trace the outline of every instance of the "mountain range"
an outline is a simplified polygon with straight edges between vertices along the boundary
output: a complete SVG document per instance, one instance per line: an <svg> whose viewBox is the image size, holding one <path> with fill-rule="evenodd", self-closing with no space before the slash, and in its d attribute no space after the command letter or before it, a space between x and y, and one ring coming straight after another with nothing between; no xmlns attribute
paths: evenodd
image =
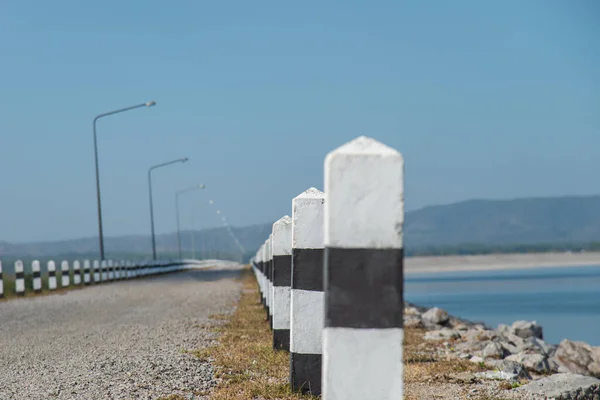
<svg viewBox="0 0 600 400"><path fill-rule="evenodd" d="M509 245L583 243L600 242L600 196L570 196L549 198L526 198L510 200L471 200L445 205L430 206L406 213L404 228L405 248L410 251L431 247L457 247L469 245L500 247ZM18 244L0 241L0 257L46 257L60 255L95 256L98 246L97 237ZM225 228L213 228L194 232L182 231L182 247L185 257L190 257L193 250L197 257L239 257L241 253L239 247ZM130 235L105 238L106 254L123 257L147 255L151 251L149 235ZM244 258L252 255L271 230L272 222L262 224L231 229L245 250ZM157 235L157 252L163 256L176 256L178 248L176 233Z"/></svg>

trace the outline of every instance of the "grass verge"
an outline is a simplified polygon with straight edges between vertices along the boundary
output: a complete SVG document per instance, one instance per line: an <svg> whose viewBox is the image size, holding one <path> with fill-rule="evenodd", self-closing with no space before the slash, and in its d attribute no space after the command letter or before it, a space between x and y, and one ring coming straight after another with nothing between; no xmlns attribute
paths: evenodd
<svg viewBox="0 0 600 400"><path fill-rule="evenodd" d="M242 281L243 287L242 294L237 307L233 314L224 316L219 314L211 317L216 320L227 320L224 324L217 328L219 335L216 345L194 351L195 355L204 360L209 361L215 366L216 371L215 375L220 381L218 385L210 394L211 399L216 400L247 399L272 399L287 400L316 399L314 397L292 393L288 384L289 358L289 352L272 350L272 334L266 321L264 309L258 301L258 290L256 281L250 269L243 271Z"/></svg>

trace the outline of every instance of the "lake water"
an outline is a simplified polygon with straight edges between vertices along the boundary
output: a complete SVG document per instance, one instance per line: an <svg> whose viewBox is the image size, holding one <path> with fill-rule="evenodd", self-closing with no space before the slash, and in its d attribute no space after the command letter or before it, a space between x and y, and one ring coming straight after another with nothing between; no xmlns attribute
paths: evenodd
<svg viewBox="0 0 600 400"><path fill-rule="evenodd" d="M444 309L453 315L475 321L481 321L494 328L501 323L510 324L516 320L535 320L543 326L544 340L549 343L557 344L563 339L580 340L595 346L600 346L600 265L589 267L545 268L502 271L478 271L419 274L407 274L405 278L405 300L415 304L430 307L436 306Z"/></svg>

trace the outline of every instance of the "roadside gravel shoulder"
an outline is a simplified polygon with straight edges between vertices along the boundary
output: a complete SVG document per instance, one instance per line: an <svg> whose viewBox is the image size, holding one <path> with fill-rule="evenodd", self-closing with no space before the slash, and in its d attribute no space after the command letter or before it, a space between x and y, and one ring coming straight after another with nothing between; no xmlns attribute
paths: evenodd
<svg viewBox="0 0 600 400"><path fill-rule="evenodd" d="M208 346L215 338L209 314L230 313L239 297L241 285L238 279L241 266L229 265L225 268L206 270L192 270L134 281L128 281L67 292L59 295L20 299L0 304L0 399L154 399L173 394L181 395L185 398L201 398L215 383L211 363L202 361L187 351Z"/></svg>

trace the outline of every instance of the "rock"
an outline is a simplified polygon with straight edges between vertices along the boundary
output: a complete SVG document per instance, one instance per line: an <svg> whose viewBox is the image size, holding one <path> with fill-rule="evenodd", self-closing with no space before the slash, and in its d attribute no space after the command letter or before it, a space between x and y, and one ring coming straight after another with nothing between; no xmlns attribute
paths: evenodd
<svg viewBox="0 0 600 400"><path fill-rule="evenodd" d="M547 373L551 372L550 365L546 356L540 354L532 353L526 353L522 352L515 355L511 355L505 358L508 360L521 363L526 368L531 371L539 373Z"/></svg>
<svg viewBox="0 0 600 400"><path fill-rule="evenodd" d="M486 360L486 365L490 366L506 373L513 374L516 376L516 379L526 379L530 380L531 378L530 374L527 371L523 364L515 361L505 359L503 360Z"/></svg>
<svg viewBox="0 0 600 400"><path fill-rule="evenodd" d="M424 338L427 340L439 340L446 339L459 338L460 334L456 331L448 328L443 328L440 330L430 331L425 333Z"/></svg>
<svg viewBox="0 0 600 400"><path fill-rule="evenodd" d="M441 325L445 324L449 319L448 313L444 310L436 307L430 309L422 315L423 322L430 324Z"/></svg>
<svg viewBox="0 0 600 400"><path fill-rule="evenodd" d="M593 363L592 354L592 347L586 343L582 342L572 341L565 339L559 345L556 350L552 359L558 366L558 371L561 372L565 371L585 375L590 375L588 368L589 365Z"/></svg>
<svg viewBox="0 0 600 400"><path fill-rule="evenodd" d="M548 344L542 340L535 337L530 337L525 340L522 346L523 351L533 352L544 355L549 356L553 354L557 346Z"/></svg>
<svg viewBox="0 0 600 400"><path fill-rule="evenodd" d="M488 371L476 373L475 376L478 377L486 379L495 380L516 380L517 376L515 374L511 374L503 371L493 370L495 371Z"/></svg>
<svg viewBox="0 0 600 400"><path fill-rule="evenodd" d="M403 326L406 328L422 328L423 326L421 319L419 316L407 316L405 315Z"/></svg>
<svg viewBox="0 0 600 400"><path fill-rule="evenodd" d="M417 308L412 306L409 306L404 308L404 316L419 316L419 318L421 314Z"/></svg>
<svg viewBox="0 0 600 400"><path fill-rule="evenodd" d="M508 332L500 332L499 335L501 343L507 351L512 354L516 354L524 350L525 346L525 340L522 338L512 333Z"/></svg>
<svg viewBox="0 0 600 400"><path fill-rule="evenodd" d="M475 363L480 363L484 361L484 359L478 356L474 356L470 358L469 361Z"/></svg>
<svg viewBox="0 0 600 400"><path fill-rule="evenodd" d="M600 379L574 374L556 374L531 382L516 389L517 391L522 392L530 396L535 395L539 395L559 400L583 400L585 399L596 400L600 398Z"/></svg>
<svg viewBox="0 0 600 400"><path fill-rule="evenodd" d="M519 321L515 321L510 328L511 333L524 339L531 337L535 337L543 340L543 336L542 327L535 321L525 321L521 320Z"/></svg>
<svg viewBox="0 0 600 400"><path fill-rule="evenodd" d="M491 358L502 359L504 356L504 349L499 343L495 342L491 342L487 344L483 350L483 357L486 358Z"/></svg>

